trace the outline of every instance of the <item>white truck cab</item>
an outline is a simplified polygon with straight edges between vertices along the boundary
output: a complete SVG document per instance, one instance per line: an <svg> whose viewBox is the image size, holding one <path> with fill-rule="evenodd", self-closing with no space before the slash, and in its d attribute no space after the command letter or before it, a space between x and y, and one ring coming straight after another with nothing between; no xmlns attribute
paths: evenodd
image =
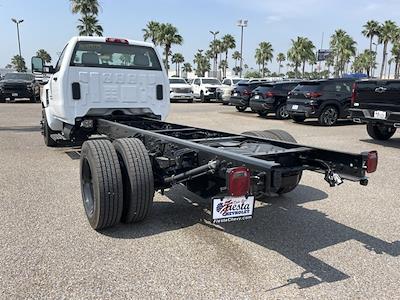
<svg viewBox="0 0 400 300"><path fill-rule="evenodd" d="M51 73L49 81L43 88L41 99L46 123L50 132L58 132L64 135L71 132L72 128L77 129L85 118L104 116L111 116L115 114L136 115L147 115L163 120L167 117L170 106L169 95L170 91L168 77L160 58L153 44L144 42L116 38L94 37L80 37L72 38L64 48L55 67L43 65L43 61L37 57L32 58L32 69L34 73Z"/></svg>

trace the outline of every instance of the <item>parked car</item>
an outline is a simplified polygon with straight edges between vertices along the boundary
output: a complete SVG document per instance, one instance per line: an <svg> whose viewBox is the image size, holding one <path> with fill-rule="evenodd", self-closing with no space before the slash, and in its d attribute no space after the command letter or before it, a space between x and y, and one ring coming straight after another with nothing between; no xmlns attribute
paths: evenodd
<svg viewBox="0 0 400 300"><path fill-rule="evenodd" d="M200 98L201 102L209 102L209 100L213 99L217 99L217 95L216 90L222 86L221 82L217 78L213 78L197 77L199 78L195 78L192 84L193 93L196 98Z"/></svg>
<svg viewBox="0 0 400 300"><path fill-rule="evenodd" d="M331 126L337 123L337 119L346 118L349 116L349 109L351 104L352 86L355 81L354 79L324 79L326 80L308 81L300 82L293 91L290 92L287 99L287 111L291 118L296 122L302 122L308 118L318 118L319 124L326 126Z"/></svg>
<svg viewBox="0 0 400 300"><path fill-rule="evenodd" d="M288 93L297 86L299 82L291 81L285 81L287 82L271 83L264 83L258 87L252 92L252 96L250 100L250 107L252 111L257 112L261 116L265 117L270 113L275 113L277 119L288 119L289 115L286 109L286 104Z"/></svg>
<svg viewBox="0 0 400 300"><path fill-rule="evenodd" d="M40 87L39 83L35 80L35 76L33 74L23 73L7 73L4 77L0 82L0 102L4 102L8 98L11 100L22 98L29 98L31 102L35 102L40 99Z"/></svg>
<svg viewBox="0 0 400 300"><path fill-rule="evenodd" d="M259 86L263 84L262 82L255 82L243 83L239 82L232 92L232 95L230 99L230 104L235 106L238 111L241 112L245 111L249 105L249 101L252 94L252 91Z"/></svg>
<svg viewBox="0 0 400 300"><path fill-rule="evenodd" d="M185 100L189 102L190 103L192 103L194 98L193 91L191 85L188 84L185 79L181 78L174 77L169 79L170 87L170 101L172 102L180 100Z"/></svg>
<svg viewBox="0 0 400 300"><path fill-rule="evenodd" d="M352 107L350 110L351 116L354 122L367 124L367 132L374 140L388 140L393 136L398 128L400 128L400 103L399 99L400 93L400 80L362 80L355 83L353 88Z"/></svg>
<svg viewBox="0 0 400 300"><path fill-rule="evenodd" d="M243 81L243 79L239 78L227 78L223 80L222 85L221 87L217 89L217 96L218 100L222 101L223 105L225 105L229 104L229 100L231 96L232 90L236 87L239 82Z"/></svg>

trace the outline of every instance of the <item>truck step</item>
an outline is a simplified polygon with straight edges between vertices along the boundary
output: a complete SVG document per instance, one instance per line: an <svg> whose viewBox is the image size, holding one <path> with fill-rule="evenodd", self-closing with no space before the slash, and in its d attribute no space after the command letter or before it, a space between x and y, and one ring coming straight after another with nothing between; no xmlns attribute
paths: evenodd
<svg viewBox="0 0 400 300"><path fill-rule="evenodd" d="M59 133L55 134L53 134L50 136L53 140L57 142L66 141L66 138L62 135Z"/></svg>

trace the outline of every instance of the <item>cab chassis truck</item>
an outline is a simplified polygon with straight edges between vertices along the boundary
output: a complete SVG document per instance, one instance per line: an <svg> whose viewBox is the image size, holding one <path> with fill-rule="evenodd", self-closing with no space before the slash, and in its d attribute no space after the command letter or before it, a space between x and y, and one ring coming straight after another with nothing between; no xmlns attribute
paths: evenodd
<svg viewBox="0 0 400 300"><path fill-rule="evenodd" d="M293 191L300 182L304 169L322 173L330 186L341 185L344 179L367 185L368 181L366 174L374 172L377 168L378 156L376 151L354 154L321 149L297 144L295 139L287 132L280 130L258 131L236 134L169 123L165 121L169 108L169 84L162 61L153 44L116 38L92 37L74 37L66 45L55 67L44 66L42 58L32 57L32 72L51 74L49 82L44 86L41 94L42 112L42 131L46 146L55 147L64 140L82 143L80 162L80 177L83 202L90 225L96 230L112 227L119 222L132 223L144 220L151 211L155 191L163 191L177 184L185 185L189 191L211 200L211 219L216 223L248 219L252 217L255 198L280 195Z"/></svg>
<svg viewBox="0 0 400 300"><path fill-rule="evenodd" d="M125 222L135 222L143 220L150 212L155 190L163 191L176 184L184 184L191 191L203 197L220 199L224 197L242 198L271 196L289 193L299 184L303 171L308 170L323 173L326 181L333 187L341 184L343 179L358 181L362 185L368 185L367 173L375 172L377 165L377 152L373 151L355 154L326 150L297 144L293 137L284 131L278 130L247 132L243 134L234 134L168 123L146 116L112 116L87 119L85 121L93 124L93 132L101 135L105 138L90 140L83 143L81 158L81 189L86 213L93 228L98 229L112 226L121 220Z"/></svg>

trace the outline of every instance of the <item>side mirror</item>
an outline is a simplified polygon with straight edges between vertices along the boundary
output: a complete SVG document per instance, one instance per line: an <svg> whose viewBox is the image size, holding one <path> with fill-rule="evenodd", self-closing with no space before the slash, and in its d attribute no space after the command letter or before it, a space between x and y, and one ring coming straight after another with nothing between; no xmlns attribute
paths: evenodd
<svg viewBox="0 0 400 300"><path fill-rule="evenodd" d="M44 66L44 62L43 62L42 58L38 57L32 57L31 61L31 65L32 73L43 73Z"/></svg>
<svg viewBox="0 0 400 300"><path fill-rule="evenodd" d="M54 74L55 72L55 70L53 66L51 65L47 66L43 66L43 73Z"/></svg>

